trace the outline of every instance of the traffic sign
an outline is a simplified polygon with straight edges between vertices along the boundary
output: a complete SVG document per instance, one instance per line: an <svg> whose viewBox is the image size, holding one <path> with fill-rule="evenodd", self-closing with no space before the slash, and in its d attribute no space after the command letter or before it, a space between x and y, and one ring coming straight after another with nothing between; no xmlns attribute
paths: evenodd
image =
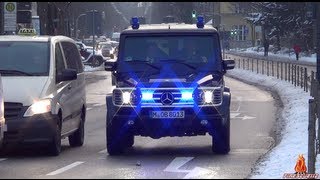
<svg viewBox="0 0 320 180"><path fill-rule="evenodd" d="M14 3L10 2L8 3L6 3L5 7L6 11L11 12L13 12L15 9L16 8Z"/></svg>
<svg viewBox="0 0 320 180"><path fill-rule="evenodd" d="M16 30L17 23L16 22L17 16L16 2L4 2L4 31L13 32L17 31Z"/></svg>

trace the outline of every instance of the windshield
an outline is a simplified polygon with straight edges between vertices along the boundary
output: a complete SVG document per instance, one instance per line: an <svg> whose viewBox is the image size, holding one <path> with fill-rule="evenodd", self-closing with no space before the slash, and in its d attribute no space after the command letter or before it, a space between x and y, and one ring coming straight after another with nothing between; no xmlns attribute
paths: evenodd
<svg viewBox="0 0 320 180"><path fill-rule="evenodd" d="M108 49L112 49L112 48L111 44L104 44L103 43L102 48Z"/></svg>
<svg viewBox="0 0 320 180"><path fill-rule="evenodd" d="M4 71L11 70L17 72L23 72L31 75L40 76L47 76L49 73L49 42L6 42L0 41L0 70ZM2 73L2 75L16 75L18 74L7 73Z"/></svg>
<svg viewBox="0 0 320 180"><path fill-rule="evenodd" d="M122 58L120 58L120 63L124 63L129 64L128 62L133 62L129 65L135 65L134 61L143 61L151 64L155 64L159 67L165 64L172 64L175 66L179 66L176 71L186 71L185 67L189 71L195 68L191 68L196 66L197 70L205 69L208 71L219 71L221 68L221 60L219 44L218 37L214 34L210 35L184 35L150 36L136 36L134 37L130 36L126 37L122 52ZM126 70L119 67L121 72Z"/></svg>

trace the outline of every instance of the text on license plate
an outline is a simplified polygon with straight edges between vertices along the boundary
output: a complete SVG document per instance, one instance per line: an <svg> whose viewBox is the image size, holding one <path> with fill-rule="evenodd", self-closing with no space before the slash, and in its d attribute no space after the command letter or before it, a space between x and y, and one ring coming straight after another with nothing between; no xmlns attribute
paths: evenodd
<svg viewBox="0 0 320 180"><path fill-rule="evenodd" d="M185 116L185 112L183 111L151 111L151 118L184 118Z"/></svg>

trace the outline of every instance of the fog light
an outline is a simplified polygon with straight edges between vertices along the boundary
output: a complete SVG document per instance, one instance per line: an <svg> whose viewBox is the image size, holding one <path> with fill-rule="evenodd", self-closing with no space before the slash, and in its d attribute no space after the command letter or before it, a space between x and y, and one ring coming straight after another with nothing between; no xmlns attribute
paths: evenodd
<svg viewBox="0 0 320 180"><path fill-rule="evenodd" d="M201 120L200 124L201 122L201 126L202 124L204 126L208 124L208 121L206 120Z"/></svg>
<svg viewBox="0 0 320 180"><path fill-rule="evenodd" d="M134 121L132 120L130 120L126 123L129 125L134 125Z"/></svg>

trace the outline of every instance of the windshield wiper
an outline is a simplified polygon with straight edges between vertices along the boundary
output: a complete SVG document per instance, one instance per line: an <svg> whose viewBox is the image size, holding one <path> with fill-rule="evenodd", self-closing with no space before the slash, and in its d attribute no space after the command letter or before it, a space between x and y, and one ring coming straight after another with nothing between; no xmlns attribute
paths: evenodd
<svg viewBox="0 0 320 180"><path fill-rule="evenodd" d="M17 70L1 70L0 68L0 74L11 74L20 75L33 76L33 74Z"/></svg>
<svg viewBox="0 0 320 180"><path fill-rule="evenodd" d="M147 65L155 69L160 70L161 68L157 66L150 64L149 61L143 60L133 60L131 61L126 61L124 62L131 63L142 63Z"/></svg>
<svg viewBox="0 0 320 180"><path fill-rule="evenodd" d="M194 70L198 69L197 68L187 63L186 64L184 60L174 59L167 59L165 60L160 60L160 62L168 62L173 63L182 64Z"/></svg>

